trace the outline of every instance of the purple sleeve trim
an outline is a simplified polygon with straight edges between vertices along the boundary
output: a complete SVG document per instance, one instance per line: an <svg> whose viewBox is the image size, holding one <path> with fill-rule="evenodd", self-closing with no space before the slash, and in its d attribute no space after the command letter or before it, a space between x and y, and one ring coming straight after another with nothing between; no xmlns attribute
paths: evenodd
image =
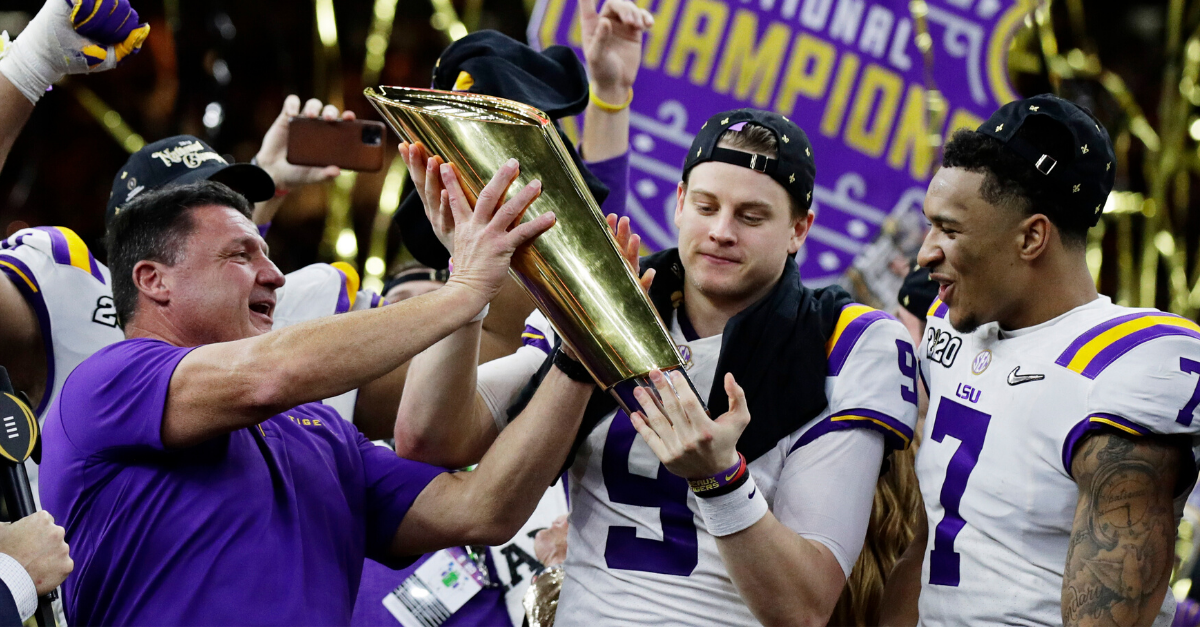
<svg viewBox="0 0 1200 627"><path fill-rule="evenodd" d="M257 226L258 231L261 237L265 238L271 226L271 221Z"/></svg>
<svg viewBox="0 0 1200 627"><path fill-rule="evenodd" d="M1063 467L1068 476L1073 477L1071 470L1071 463L1076 448L1084 437L1095 431L1107 431L1121 433L1128 435L1141 436L1149 434L1150 430L1115 414L1103 413L1094 413L1078 423L1070 430L1063 444L1062 455Z"/></svg>
<svg viewBox="0 0 1200 627"><path fill-rule="evenodd" d="M536 328L530 325L526 325L521 337L523 346L531 346L540 350L547 354L551 353L551 347L544 334Z"/></svg>
<svg viewBox="0 0 1200 627"><path fill-rule="evenodd" d="M0 256L0 272L7 275L36 313L39 323L46 359L46 387L38 406L33 412L40 418L46 409L52 395L56 376L53 339L53 331L47 307L35 275L25 263L13 256L5 254Z"/></svg>
<svg viewBox="0 0 1200 627"><path fill-rule="evenodd" d="M628 191L629 165L629 152L627 151L622 155L598 162L584 162L588 169L602 182L609 188L609 194L601 206L602 214L616 213L619 217L628 215L626 211L626 199Z"/></svg>
<svg viewBox="0 0 1200 627"><path fill-rule="evenodd" d="M888 448L902 450L907 448L913 437L913 430L901 421L880 412L863 408L856 408L832 414L805 432L789 450L789 454L830 432L847 429L860 428L872 429L883 434Z"/></svg>
<svg viewBox="0 0 1200 627"><path fill-rule="evenodd" d="M853 320L845 327L829 355L828 366L828 376L838 376L854 347L870 325L877 321L892 318L888 314L882 311L875 310L864 313Z"/></svg>

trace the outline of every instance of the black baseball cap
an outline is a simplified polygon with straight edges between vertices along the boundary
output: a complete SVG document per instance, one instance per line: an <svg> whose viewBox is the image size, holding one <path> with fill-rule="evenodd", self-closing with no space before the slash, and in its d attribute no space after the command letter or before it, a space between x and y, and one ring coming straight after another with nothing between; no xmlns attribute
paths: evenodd
<svg viewBox="0 0 1200 627"><path fill-rule="evenodd" d="M434 89L482 94L516 101L539 109L553 120L565 147L597 203L602 205L610 190L590 172L557 122L559 118L577 115L585 110L588 103L589 85L585 69L574 51L564 46L550 46L540 51L495 30L482 30L470 34L453 43L441 53L433 72L432 85ZM436 238L425 214L418 193L409 193L402 201L393 219L405 246L416 260L427 266L438 269L447 267L450 255Z"/></svg>
<svg viewBox="0 0 1200 627"><path fill-rule="evenodd" d="M1062 208L1066 215L1054 216L1071 224L1093 226L1098 222L1107 198L1114 185L1116 160L1111 140L1106 130L1087 108L1049 94L1043 94L1005 104L976 130L997 140L1044 176L1048 193ZM1070 138L1070 143L1037 141L1049 134L1062 135Z"/></svg>
<svg viewBox="0 0 1200 627"><path fill-rule="evenodd" d="M767 174L781 184L794 199L806 210L811 207L815 176L815 164L811 145L803 130L784 116L772 112L748 108L719 112L704 123L694 139L684 162L683 179L687 179L692 168L704 162L717 161L749 168ZM778 148L776 158L717 146L724 132L741 130L748 124L760 126L772 132L777 140Z"/></svg>
<svg viewBox="0 0 1200 627"><path fill-rule="evenodd" d="M934 301L938 296L940 284L930 278L930 269L915 265L905 278L898 293L898 300L901 306L921 320L926 320L928 312Z"/></svg>
<svg viewBox="0 0 1200 627"><path fill-rule="evenodd" d="M252 203L268 200L274 196L276 186L268 173L258 166L249 163L231 164L205 142L193 136L179 135L151 143L131 155L115 176L106 211L106 223L110 222L122 206L143 192L173 184L183 184L204 180L210 180L222 183L244 196Z"/></svg>

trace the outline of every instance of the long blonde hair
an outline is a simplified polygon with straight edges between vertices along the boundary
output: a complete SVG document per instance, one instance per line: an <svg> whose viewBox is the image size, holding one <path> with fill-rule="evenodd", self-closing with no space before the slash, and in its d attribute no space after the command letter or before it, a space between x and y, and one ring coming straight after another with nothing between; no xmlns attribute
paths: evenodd
<svg viewBox="0 0 1200 627"><path fill-rule="evenodd" d="M915 469L915 445L894 453L890 457L890 468L878 480L864 546L828 623L832 626L866 626L879 624L884 585L894 565L910 544L921 519L918 510L923 506L917 484Z"/></svg>

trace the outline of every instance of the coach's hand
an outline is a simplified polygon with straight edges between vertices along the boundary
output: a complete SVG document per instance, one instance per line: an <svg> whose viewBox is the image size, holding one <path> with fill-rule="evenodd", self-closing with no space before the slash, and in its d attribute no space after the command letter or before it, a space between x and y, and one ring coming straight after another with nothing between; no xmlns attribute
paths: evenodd
<svg viewBox="0 0 1200 627"><path fill-rule="evenodd" d="M659 410L648 392L638 387L634 393L643 410L630 417L632 424L660 460L672 473L689 480L714 476L738 463L737 441L750 421L744 393L730 372L725 375L724 385L729 401L729 410L715 421L711 419L683 375L679 371L670 372L670 382L660 370L653 370L649 375L661 398L665 413Z"/></svg>
<svg viewBox="0 0 1200 627"><path fill-rule="evenodd" d="M541 193L541 182L535 179L519 191L507 202L498 207L519 173L519 165L515 159L510 159L498 171L480 194L473 209L460 185L453 167L448 164L441 165L439 171L446 193L454 224L454 271L446 286L463 286L478 295L480 308L493 299L506 279L511 257L516 249L554 226L555 214L548 212L526 223L517 225L522 214Z"/></svg>
<svg viewBox="0 0 1200 627"><path fill-rule="evenodd" d="M66 530L55 524L52 516L43 510L0 528L0 551L14 558L29 574L39 595L47 594L63 582L73 569L73 562L69 555L68 546L64 539Z"/></svg>
<svg viewBox="0 0 1200 627"><path fill-rule="evenodd" d="M444 161L439 156L430 156L422 143L411 144L404 142L399 145L399 153L404 160L416 191L422 203L428 219L437 238L452 256L454 252L454 220L450 210L448 193L443 185L439 170Z"/></svg>

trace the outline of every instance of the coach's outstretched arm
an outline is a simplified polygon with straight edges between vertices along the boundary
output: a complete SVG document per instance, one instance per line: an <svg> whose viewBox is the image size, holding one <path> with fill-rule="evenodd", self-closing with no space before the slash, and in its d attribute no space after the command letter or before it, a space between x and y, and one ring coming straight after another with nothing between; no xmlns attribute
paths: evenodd
<svg viewBox="0 0 1200 627"><path fill-rule="evenodd" d="M1179 447L1152 436L1134 438L1105 433L1089 437L1073 456L1071 469L1079 487L1079 498L1070 540L1062 587L1062 616L1064 625L1151 625L1159 613L1166 593L1174 558L1175 526L1173 501L1181 460Z"/></svg>
<svg viewBox="0 0 1200 627"><path fill-rule="evenodd" d="M388 307L324 318L238 341L201 346L185 356L172 377L162 424L162 441L167 447L184 447L255 424L291 407L344 393L390 371L462 325L479 312L506 279L510 257L516 248L553 226L554 216L549 213L508 231L514 220L541 193L539 181L527 185L502 207L480 203L474 211L455 207L458 271L443 289ZM159 263L142 260L133 267L133 279L142 299L169 301L171 285L163 282ZM126 337L156 337L177 345L188 345L172 338L170 320L156 320L152 308L127 323ZM256 233L247 233L245 248L232 253L257 266L260 273L277 273ZM502 167L489 184L492 189L509 187L518 169L514 160Z"/></svg>

